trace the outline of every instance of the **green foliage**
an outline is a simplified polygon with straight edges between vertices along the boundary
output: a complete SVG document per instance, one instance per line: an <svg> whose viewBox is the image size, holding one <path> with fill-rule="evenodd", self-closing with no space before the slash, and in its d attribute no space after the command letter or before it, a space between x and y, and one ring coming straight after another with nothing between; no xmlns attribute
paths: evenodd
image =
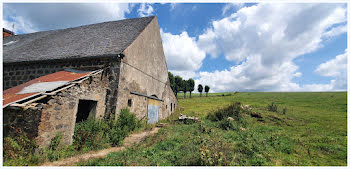
<svg viewBox="0 0 350 169"><path fill-rule="evenodd" d="M175 92L176 90L175 89L176 83L175 85L175 80L174 75L170 72L168 72L169 82L170 80L170 85L171 89Z"/></svg>
<svg viewBox="0 0 350 169"><path fill-rule="evenodd" d="M28 139L26 135L20 134L13 138L8 137L4 139L4 165L37 165L41 162L47 161L54 161L81 153L105 148L109 147L110 145L115 146L120 145L125 137L131 132L141 128L147 129L148 127L142 120L138 120L134 114L130 113L128 109L122 109L117 121L113 115L108 119L97 120L93 118L89 118L85 121L76 124L73 139L73 145L62 146L63 137L62 133L58 133L51 139L50 144L42 149L38 149L37 153L33 153L38 147L35 143L35 139Z"/></svg>
<svg viewBox="0 0 350 169"><path fill-rule="evenodd" d="M208 93L210 89L211 88L207 85L205 85L205 92Z"/></svg>
<svg viewBox="0 0 350 169"><path fill-rule="evenodd" d="M198 86L198 92L201 93L202 93L203 89L203 87L200 83Z"/></svg>
<svg viewBox="0 0 350 169"><path fill-rule="evenodd" d="M102 149L100 148L106 147L106 144L111 143L112 146L116 146L121 144L123 139L132 131L134 131L137 127L138 121L135 115L129 112L127 108L121 110L120 114L118 117L117 121L114 121L115 117L113 116L109 119L97 120L90 118L86 121L76 124L75 133L73 137L74 138L73 145L78 151L82 150L86 151L91 150Z"/></svg>
<svg viewBox="0 0 350 169"><path fill-rule="evenodd" d="M118 116L117 123L117 127L121 128L122 130L126 130L128 132L135 130L137 126L137 119L135 114L131 113L130 113L129 109L125 108L126 109L122 109L120 115Z"/></svg>
<svg viewBox="0 0 350 169"><path fill-rule="evenodd" d="M237 123L228 119L224 119L220 121L219 122L219 128L226 130L239 130L239 123Z"/></svg>
<svg viewBox="0 0 350 169"><path fill-rule="evenodd" d="M3 147L4 165L10 165L8 166L17 165L25 165L34 163L35 164L39 162L39 157L36 155L34 155L35 150L38 148L37 143L36 145L35 139L29 139L26 134L23 133L18 130L17 131L16 136L12 138L8 137L4 138L3 143Z"/></svg>
<svg viewBox="0 0 350 169"><path fill-rule="evenodd" d="M185 94L188 90L189 92L189 86L187 80L182 80L181 87L182 85L182 90Z"/></svg>
<svg viewBox="0 0 350 169"><path fill-rule="evenodd" d="M167 127L160 129L156 135L148 138L143 142L124 151L109 154L106 158L90 160L79 165L103 165L174 166L224 165L243 166L302 166L309 165L334 166L347 166L347 92L321 93L248 93L240 92L230 96L222 97L222 93L210 93L213 97L204 98L196 97L192 99L179 99L179 106L184 107L185 111L181 112L186 115L199 117L202 122L192 124L172 123ZM263 122L243 111L239 110L241 117L233 120L228 120L227 114L233 115L235 111L224 111L214 115L220 109L224 109L238 101L248 105L252 108L252 112L257 112L263 116ZM267 111L266 105L275 102L280 106L288 108L288 116L278 112ZM211 116L216 120L212 120L206 116ZM237 121L242 118L242 123ZM181 113L176 111L177 116Z"/></svg>
<svg viewBox="0 0 350 169"><path fill-rule="evenodd" d="M203 87L200 83L198 86L198 91L200 95L200 97L202 97Z"/></svg>
<svg viewBox="0 0 350 169"><path fill-rule="evenodd" d="M106 147L105 144L109 143L110 138L109 137L109 133L114 126L110 126L107 120L96 120L93 118L88 118L88 120L81 122L76 124L73 139L73 144L74 148L78 151L85 151L101 149L101 148Z"/></svg>
<svg viewBox="0 0 350 169"><path fill-rule="evenodd" d="M201 145L200 149L201 157L201 165L208 166L218 166L227 165L227 161L224 152L229 150L228 145L228 144L222 141L217 137L209 137L208 135L204 135L201 139Z"/></svg>
<svg viewBox="0 0 350 169"><path fill-rule="evenodd" d="M278 110L277 105L273 102L267 106L268 111L277 112Z"/></svg>
<svg viewBox="0 0 350 169"><path fill-rule="evenodd" d="M183 81L181 77L179 76L175 76L175 90L176 96L178 92L182 90L182 81Z"/></svg>
<svg viewBox="0 0 350 169"><path fill-rule="evenodd" d="M50 161L54 161L60 159L62 155L59 151L62 147L61 142L63 138L63 136L61 132L60 132L56 134L54 138L51 139L50 144L46 147L44 149L44 154L46 154L46 158Z"/></svg>
<svg viewBox="0 0 350 169"><path fill-rule="evenodd" d="M220 121L227 118L227 117L231 117L236 120L240 120L242 118L242 114L243 110L241 108L241 104L240 102L236 102L236 103L230 105L224 108L221 108L212 113L208 113L207 118L208 119L212 121Z"/></svg>
<svg viewBox="0 0 350 169"><path fill-rule="evenodd" d="M195 85L195 81L191 78L187 80L187 81L189 88L188 90L191 92L195 91L194 90Z"/></svg>

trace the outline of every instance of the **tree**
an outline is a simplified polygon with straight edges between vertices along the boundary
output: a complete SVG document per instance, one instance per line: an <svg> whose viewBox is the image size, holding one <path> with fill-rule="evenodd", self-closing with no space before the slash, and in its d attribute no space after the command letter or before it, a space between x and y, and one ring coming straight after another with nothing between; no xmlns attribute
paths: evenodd
<svg viewBox="0 0 350 169"><path fill-rule="evenodd" d="M170 80L170 86L173 91L175 91L175 85L176 87L175 80L175 79L172 73L170 72L168 72L169 82Z"/></svg>
<svg viewBox="0 0 350 169"><path fill-rule="evenodd" d="M186 80L183 80L182 83L182 90L184 93L184 98L186 98L186 92L187 92L189 88L188 83Z"/></svg>
<svg viewBox="0 0 350 169"><path fill-rule="evenodd" d="M210 89L210 87L206 85L205 86L206 97L208 97L208 93Z"/></svg>
<svg viewBox="0 0 350 169"><path fill-rule="evenodd" d="M181 91L182 89L182 78L179 76L175 76L175 92L176 94L175 94L177 98L177 95L178 91Z"/></svg>
<svg viewBox="0 0 350 169"><path fill-rule="evenodd" d="M200 98L202 95L203 87L200 83L198 86L198 91L200 94Z"/></svg>
<svg viewBox="0 0 350 169"><path fill-rule="evenodd" d="M191 77L188 81L187 79L188 86L188 90L190 93L190 99L191 97L191 93L194 91L195 83L194 81Z"/></svg>

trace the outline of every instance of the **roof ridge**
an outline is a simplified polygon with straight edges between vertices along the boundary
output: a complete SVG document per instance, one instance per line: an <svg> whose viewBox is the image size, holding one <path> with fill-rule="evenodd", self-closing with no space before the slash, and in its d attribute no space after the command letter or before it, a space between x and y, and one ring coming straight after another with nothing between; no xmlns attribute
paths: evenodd
<svg viewBox="0 0 350 169"><path fill-rule="evenodd" d="M124 51L157 16L147 16L149 17L133 18L113 21L109 21L75 27L53 30L43 31L27 34L21 34L2 39L4 44L11 41L15 41L17 42L10 45L3 46L3 63L13 63L35 61L45 60L68 59L90 57L103 56L107 54L118 54Z"/></svg>
<svg viewBox="0 0 350 169"><path fill-rule="evenodd" d="M151 16L143 17L135 18L137 17L133 18L128 18L119 20L115 20L100 22L96 23L88 24L77 26L65 28L55 29L49 30L45 30L36 32L21 34L12 35L15 36L27 35L31 34L47 32L53 31L57 31L73 29L83 27L89 26L102 24L109 23L119 22L122 21L135 20L147 18L153 18L157 16L153 15Z"/></svg>

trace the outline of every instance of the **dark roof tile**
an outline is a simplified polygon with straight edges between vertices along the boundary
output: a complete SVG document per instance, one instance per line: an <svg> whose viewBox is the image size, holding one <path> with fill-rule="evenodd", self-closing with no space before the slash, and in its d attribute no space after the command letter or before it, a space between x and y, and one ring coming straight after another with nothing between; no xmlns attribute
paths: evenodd
<svg viewBox="0 0 350 169"><path fill-rule="evenodd" d="M121 20L101 23L65 29L39 32L27 34L18 35L7 37L3 40L3 62L8 63L45 60L93 57L108 55L118 54L124 51L138 36L152 20L154 16L147 17Z"/></svg>

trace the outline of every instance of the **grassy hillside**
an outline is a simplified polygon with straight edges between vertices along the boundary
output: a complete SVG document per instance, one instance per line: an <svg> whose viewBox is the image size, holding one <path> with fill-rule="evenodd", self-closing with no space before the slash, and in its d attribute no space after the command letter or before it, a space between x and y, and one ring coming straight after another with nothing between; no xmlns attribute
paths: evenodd
<svg viewBox="0 0 350 169"><path fill-rule="evenodd" d="M176 112L167 121L171 125L161 129L159 133L147 139L141 144L132 147L123 152L109 154L106 158L87 161L78 165L196 165L294 165L313 165L330 166L347 165L347 92L334 92L332 93L231 93L210 94L212 97L194 97L190 99L179 99L179 105ZM239 101L242 105L249 105L252 109L248 111L240 110L239 116L233 117L234 121L229 124L225 117L222 121L208 120L207 115L219 114L226 111L227 106ZM201 122L188 124L174 122L180 113L201 118ZM269 111L268 107L273 101L277 106L277 112ZM262 115L261 119L251 114ZM180 111L180 107L184 107L184 111Z"/></svg>

